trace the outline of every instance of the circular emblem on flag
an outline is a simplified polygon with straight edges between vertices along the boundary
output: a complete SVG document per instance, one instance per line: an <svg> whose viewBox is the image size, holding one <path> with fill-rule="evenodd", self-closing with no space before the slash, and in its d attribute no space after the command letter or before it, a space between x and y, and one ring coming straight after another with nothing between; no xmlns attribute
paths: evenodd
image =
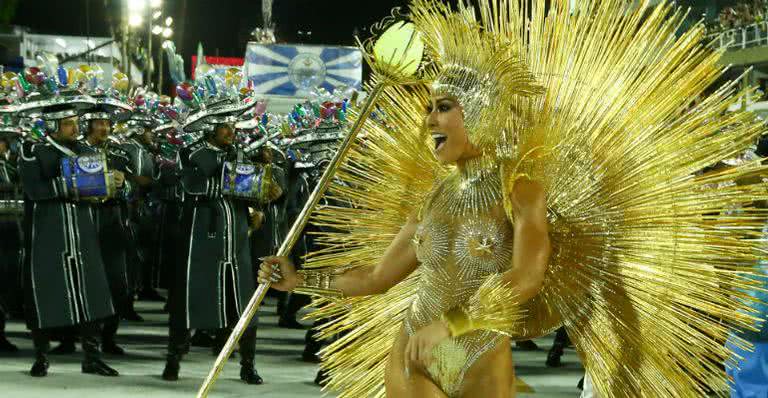
<svg viewBox="0 0 768 398"><path fill-rule="evenodd" d="M326 75L326 66L322 59L316 55L311 53L300 53L292 59L288 67L289 77L292 83L298 88L302 90L309 90L320 85L324 82Z"/></svg>

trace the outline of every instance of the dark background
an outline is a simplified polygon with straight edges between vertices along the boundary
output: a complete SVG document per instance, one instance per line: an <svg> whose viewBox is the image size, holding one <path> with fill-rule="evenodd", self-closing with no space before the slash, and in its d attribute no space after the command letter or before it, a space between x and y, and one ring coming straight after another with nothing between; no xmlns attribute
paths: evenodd
<svg viewBox="0 0 768 398"><path fill-rule="evenodd" d="M173 17L174 34L171 39L184 59L188 77L191 57L196 51L198 42L203 44L206 56L243 57L253 29L262 25L261 0L163 0L161 21L167 16ZM366 39L371 25L388 15L393 7L406 7L409 0L274 0L272 16L278 42L302 44L355 45L354 36ZM0 0L0 35L21 28L33 33L84 36L121 37L121 23L126 15L126 0ZM736 4L740 0L676 0L676 5L691 9L689 19L693 22L706 14L708 18L714 18L722 7ZM148 29L146 20L141 28L140 41L132 43L136 47L144 47ZM12 62L0 41L0 64ZM156 57L162 39L154 35L152 55ZM141 51L135 51L134 63L142 65ZM164 74L166 81L170 80L165 69ZM443 0L455 4L457 0Z"/></svg>
<svg viewBox="0 0 768 398"><path fill-rule="evenodd" d="M174 18L172 39L188 64L192 54L196 54L197 43L202 42L206 54L231 57L244 57L246 44L253 29L262 25L261 0L164 0L162 5L163 17L170 16ZM276 28L278 42L338 45L354 45L354 34L366 37L369 26L389 14L393 7L406 5L408 0L274 0L272 18ZM31 33L110 37L118 34L126 0L0 0L0 29L10 30L13 25L27 27ZM160 45L160 38L155 38L153 46Z"/></svg>
<svg viewBox="0 0 768 398"><path fill-rule="evenodd" d="M241 57L252 30L262 24L261 0L164 0L162 7L163 14L174 18L174 41L186 60L194 53L198 41L202 42L208 55L233 56ZM279 41L297 43L353 45L354 34L365 35L369 26L387 15L392 7L408 5L406 0L273 0L273 20L276 25ZM32 33L76 35L112 36L120 21L127 0L0 0L0 31L14 25L28 27ZM697 20L702 13L715 14L722 6L735 4L738 0L677 0L677 5L689 7Z"/></svg>

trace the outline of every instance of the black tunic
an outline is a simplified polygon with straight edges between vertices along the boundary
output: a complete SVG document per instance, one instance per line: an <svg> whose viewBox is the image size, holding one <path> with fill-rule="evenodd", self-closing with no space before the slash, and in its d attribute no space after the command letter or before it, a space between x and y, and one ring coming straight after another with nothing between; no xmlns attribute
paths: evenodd
<svg viewBox="0 0 768 398"><path fill-rule="evenodd" d="M28 326L32 329L71 326L104 318L115 314L98 242L94 211L90 203L72 201L61 177L60 160L67 156L67 149L75 154L87 152L81 143L76 143L63 147L49 138L46 142L26 142L22 147L19 170L28 208L25 213L30 219L24 223L30 227L25 231L28 240L29 256L24 266L27 319Z"/></svg>
<svg viewBox="0 0 768 398"><path fill-rule="evenodd" d="M134 174L140 176L152 177L155 172L154 158L151 152L147 150L145 146L135 139L130 139L121 145L121 148L126 151L130 159Z"/></svg>
<svg viewBox="0 0 768 398"><path fill-rule="evenodd" d="M131 294L127 262L128 236L126 229L127 215L125 211L125 205L124 194L130 190L126 181L126 188L120 190L117 197L102 203L94 204L99 240L99 244L114 304L119 315L130 312ZM127 151L113 144L108 144L100 147L95 147L88 145L88 149L93 152L102 152L106 155L109 168L133 175L133 168L130 157Z"/></svg>
<svg viewBox="0 0 768 398"><path fill-rule="evenodd" d="M8 160L0 155L0 200L4 201L0 216L0 305L7 311L18 314L23 305L21 269L21 220L22 212L14 207L21 198L17 167L14 157Z"/></svg>
<svg viewBox="0 0 768 398"><path fill-rule="evenodd" d="M183 260L176 276L180 283L173 291L171 318L172 327L215 329L234 325L244 309L255 290L255 280L252 268L248 235L248 206L245 202L221 196L220 182L222 166L226 156L224 151L202 140L180 151L181 183L185 196L182 218L183 239L181 243Z"/></svg>
<svg viewBox="0 0 768 398"><path fill-rule="evenodd" d="M131 258L132 268L128 271L131 275L131 286L146 289L154 287L154 271L157 267L157 250L160 230L158 221L160 216L156 203L149 195L151 187L135 187L131 200L128 205L130 231L129 245L132 249ZM135 138L131 138L121 146L129 155L135 176L154 178L156 173L155 157L150 149Z"/></svg>
<svg viewBox="0 0 768 398"><path fill-rule="evenodd" d="M174 274L177 268L177 263L180 259L179 252L179 244L182 240L181 220L183 193L180 187L178 168L174 162L159 162L157 169L158 173L155 177L154 196L160 204L159 229L159 237L157 251L157 262L159 270L159 286L165 288L171 288L176 278Z"/></svg>

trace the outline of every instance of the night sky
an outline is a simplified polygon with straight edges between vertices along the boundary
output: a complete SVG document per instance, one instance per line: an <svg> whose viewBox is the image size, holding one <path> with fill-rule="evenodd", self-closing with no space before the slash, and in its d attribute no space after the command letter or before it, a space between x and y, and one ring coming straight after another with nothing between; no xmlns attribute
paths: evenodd
<svg viewBox="0 0 768 398"><path fill-rule="evenodd" d="M163 0L162 14L174 17L174 41L187 63L196 50L197 42L202 42L207 55L242 57L251 31L262 23L261 2L257 0ZM391 7L407 5L407 0L378 0L372 1L350 0L317 1L299 0L274 0L273 11L273 20L276 25L279 42L342 45L354 45L354 32L366 33L369 26L389 14ZM10 24L28 27L32 33L74 35L111 36L111 27L116 29L125 0L16 0L16 9Z"/></svg>
<svg viewBox="0 0 768 398"><path fill-rule="evenodd" d="M261 0L163 0L162 10L165 16L171 15L174 19L174 42L186 61L194 53L198 42L202 42L208 55L242 57L251 31L262 23ZM389 14L390 8L407 5L408 0L273 0L273 19L278 31L278 40L291 43L354 45L354 32L365 34L369 26ZM110 26L117 27L127 0L0 0L0 12L4 4L16 4L10 24L29 27L33 33L77 35L111 36ZM678 0L678 4L685 6L722 5L736 0ZM313 32L310 36L299 32Z"/></svg>

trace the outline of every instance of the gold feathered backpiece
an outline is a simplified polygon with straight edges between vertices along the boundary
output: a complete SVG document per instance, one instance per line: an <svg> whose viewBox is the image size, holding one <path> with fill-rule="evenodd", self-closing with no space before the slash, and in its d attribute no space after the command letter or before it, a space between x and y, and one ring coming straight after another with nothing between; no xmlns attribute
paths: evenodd
<svg viewBox="0 0 768 398"><path fill-rule="evenodd" d="M410 15L428 50L426 77L461 62L460 52L493 51L525 67L510 79L497 81L502 103L490 103L496 130L482 129L480 143L492 142L506 183L523 173L546 187L553 251L542 293L525 305L526 314L513 336L519 339L540 336L564 324L602 397L686 397L703 395L706 388L725 390L727 379L720 365L730 358L724 343L732 328L754 328L758 320L748 308L749 296L740 289L754 287L752 267L763 254L758 241L766 213L753 204L768 197L768 188L761 178L767 170L757 161L702 174L702 169L744 152L765 130L764 124L751 113L727 110L739 101L737 83L728 83L709 95L704 94L725 72L718 63L721 53L705 46L703 25L678 33L685 14L666 3L653 7L620 0L579 1L572 10L566 0L483 0L454 9L434 0L415 0ZM308 257L307 267L336 270L375 265L409 214L417 212L434 183L447 171L434 160L422 125L430 90L425 86L387 87L375 116L365 123L365 136L350 153L330 194L340 205L327 205L315 211L314 223L324 229L318 238L323 247ZM324 337L341 336L323 352L330 388L345 397L382 396L385 361L415 292L419 271L384 294L370 297L316 300L312 317L328 320L319 332ZM467 38L480 41L473 47Z"/></svg>

